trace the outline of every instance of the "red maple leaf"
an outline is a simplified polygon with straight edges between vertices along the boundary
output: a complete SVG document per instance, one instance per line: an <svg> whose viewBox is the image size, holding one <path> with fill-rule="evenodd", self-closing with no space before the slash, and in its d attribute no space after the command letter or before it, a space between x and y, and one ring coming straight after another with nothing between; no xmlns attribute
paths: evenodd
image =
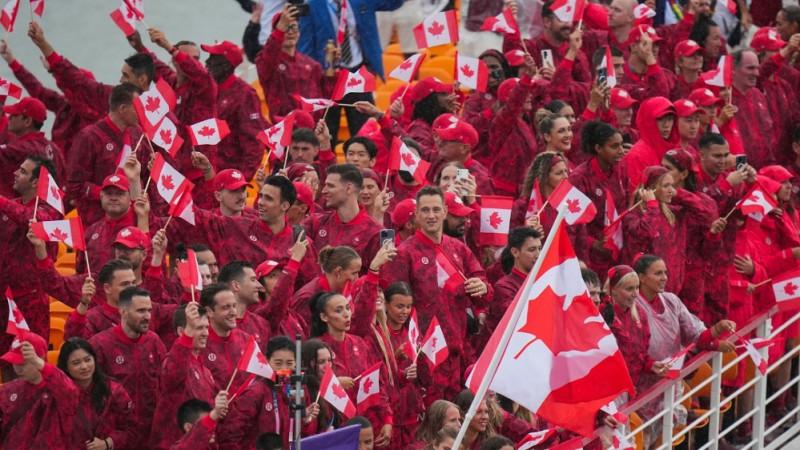
<svg viewBox="0 0 800 450"><path fill-rule="evenodd" d="M572 9L572 7L568 4L565 9L565 12L569 13Z"/></svg>
<svg viewBox="0 0 800 450"><path fill-rule="evenodd" d="M8 81L4 79L0 79L0 87L4 86L9 83L8 82Z"/></svg>
<svg viewBox="0 0 800 450"><path fill-rule="evenodd" d="M148 97L146 101L145 108L145 110L149 112L153 112L157 111L160 107L161 98L157 97Z"/></svg>
<svg viewBox="0 0 800 450"><path fill-rule="evenodd" d="M347 87L353 87L362 84L363 80L364 79L358 78L350 78L350 79L347 84Z"/></svg>
<svg viewBox="0 0 800 450"><path fill-rule="evenodd" d="M502 217L499 215L497 211L494 211L489 217L489 223L494 229L498 229L499 226L503 221Z"/></svg>
<svg viewBox="0 0 800 450"><path fill-rule="evenodd" d="M171 130L166 130L163 129L159 132L161 140L166 144L171 145L173 139Z"/></svg>
<svg viewBox="0 0 800 450"><path fill-rule="evenodd" d="M128 19L133 19L135 16L134 12L128 7L126 6L125 5L126 15Z"/></svg>
<svg viewBox="0 0 800 450"><path fill-rule="evenodd" d="M407 70L412 67L413 64L408 60L406 60L398 66L400 67L399 68L404 71Z"/></svg>
<svg viewBox="0 0 800 450"><path fill-rule="evenodd" d="M790 296L794 296L795 293L798 288L799 287L795 285L791 282L790 282L784 286L784 292Z"/></svg>
<svg viewBox="0 0 800 450"><path fill-rule="evenodd" d="M367 395L370 391L373 384L372 379L370 378L366 378L363 384L363 392Z"/></svg>
<svg viewBox="0 0 800 450"><path fill-rule="evenodd" d="M437 337L433 336L431 339L431 345L433 350L436 350L437 346Z"/></svg>
<svg viewBox="0 0 800 450"><path fill-rule="evenodd" d="M173 183L171 175L165 175L161 177L161 179L162 185L167 189L172 191L175 187Z"/></svg>
<svg viewBox="0 0 800 450"><path fill-rule="evenodd" d="M460 69L463 74L467 77L470 78L474 76L475 72L476 71L472 70L468 64L464 64Z"/></svg>
<svg viewBox="0 0 800 450"><path fill-rule="evenodd" d="M433 36L437 36L441 34L444 31L445 27L437 22L438 21L434 21L428 28L427 31Z"/></svg>
<svg viewBox="0 0 800 450"><path fill-rule="evenodd" d="M571 213L579 213L581 210L580 203L578 199L566 199L568 210Z"/></svg>
<svg viewBox="0 0 800 450"><path fill-rule="evenodd" d="M60 241L65 241L69 236L69 235L63 232L58 228L56 228L51 232L51 236Z"/></svg>
<svg viewBox="0 0 800 450"><path fill-rule="evenodd" d="M282 127L276 126L271 128L267 131L267 134L270 139L271 138L277 133L282 130Z"/></svg>
<svg viewBox="0 0 800 450"><path fill-rule="evenodd" d="M59 200L61 197L59 189L55 187L52 187L50 188L52 197L53 197L57 200Z"/></svg>
<svg viewBox="0 0 800 450"><path fill-rule="evenodd" d="M418 335L416 329L409 331L409 338L411 342L416 343L417 343L418 337Z"/></svg>
<svg viewBox="0 0 800 450"><path fill-rule="evenodd" d="M217 129L209 127L206 125L197 132L200 136L209 137L215 134Z"/></svg>
<svg viewBox="0 0 800 450"><path fill-rule="evenodd" d="M13 312L14 322L18 324L22 323L24 320L24 318L21 312L18 308L14 308Z"/></svg>
<svg viewBox="0 0 800 450"><path fill-rule="evenodd" d="M762 199L761 193L758 191L754 191L747 199L755 203L759 203Z"/></svg>
<svg viewBox="0 0 800 450"><path fill-rule="evenodd" d="M400 154L403 161L403 163L409 168L411 168L417 164L417 161L412 154L404 152Z"/></svg>
<svg viewBox="0 0 800 450"><path fill-rule="evenodd" d="M347 395L345 391L339 383L334 383L331 388L334 395L338 398L345 398Z"/></svg>
<svg viewBox="0 0 800 450"><path fill-rule="evenodd" d="M620 447L621 445L621 443L618 437L616 436L612 436L612 440L613 446L615 449Z"/></svg>

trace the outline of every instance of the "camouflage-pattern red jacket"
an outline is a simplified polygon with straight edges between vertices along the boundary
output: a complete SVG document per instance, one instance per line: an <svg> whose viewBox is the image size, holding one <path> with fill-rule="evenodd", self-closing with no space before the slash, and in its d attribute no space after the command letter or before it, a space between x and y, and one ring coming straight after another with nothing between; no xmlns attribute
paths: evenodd
<svg viewBox="0 0 800 450"><path fill-rule="evenodd" d="M209 335L206 347L200 350L198 357L213 376L216 392L226 389L237 365L245 351L250 339L249 334L237 328L232 329L228 337L223 337L217 334L212 327L209 327ZM249 375L238 370L231 387L240 386Z"/></svg>
<svg viewBox="0 0 800 450"><path fill-rule="evenodd" d="M733 87L732 92L732 104L738 108L736 119L743 143L747 143L745 151L748 157L748 164L757 169L769 165L777 164L777 143L776 124L770 110L769 103L765 95L756 88L749 89L746 93L742 93Z"/></svg>
<svg viewBox="0 0 800 450"><path fill-rule="evenodd" d="M222 448L236 450L247 450L254 448L254 444L259 435L263 433L275 433L281 435L284 441L285 448L289 448L289 435L290 423L289 400L284 390L276 386L271 381L259 377L239 396L232 402L228 414L221 425L218 434L219 444Z"/></svg>
<svg viewBox="0 0 800 450"><path fill-rule="evenodd" d="M45 137L45 132L33 132L20 137L9 134L8 139L0 141L0 187L0 195L13 198L16 194L13 189L14 172L18 169L28 156L35 155L50 159L54 162L57 172L56 179L62 182L65 178L66 164L61 149Z"/></svg>
<svg viewBox="0 0 800 450"><path fill-rule="evenodd" d="M316 253L325 246L329 245L334 247L344 245L352 247L361 258L362 262L362 275L366 274L368 268L380 247L380 231L383 227L370 217L363 207L359 205L359 212L353 219L346 223L342 222L337 211L326 211L315 214L306 218L302 223Z"/></svg>
<svg viewBox="0 0 800 450"><path fill-rule="evenodd" d="M267 128L267 124L260 112L261 103L254 89L249 84L233 74L218 86L217 114L219 118L226 121L231 133L218 144L217 170L232 169L240 170L248 181L253 178L263 156L265 148L263 144L256 139L257 134Z"/></svg>
<svg viewBox="0 0 800 450"><path fill-rule="evenodd" d="M107 399L102 412L98 412L92 403L91 390L79 388L79 404L75 414L70 450L85 450L87 441L91 441L96 437L101 439L112 438L115 448L125 449L130 448L138 441L138 435L140 431L136 429L136 423L129 419L135 415L133 402L127 392L121 384L111 380L106 380L111 392Z"/></svg>
<svg viewBox="0 0 800 450"><path fill-rule="evenodd" d="M272 336L286 335L293 339L299 333L304 341L309 335L308 326L302 315L295 311L290 305L299 266L298 262L291 259L283 269L282 275L276 283L269 301L253 309L253 313L268 321Z"/></svg>
<svg viewBox="0 0 800 450"><path fill-rule="evenodd" d="M216 429L217 422L210 417L210 415L206 415L196 422L190 430L177 442L170 447L170 450L215 450L219 448L215 440L213 445L208 442L214 437Z"/></svg>

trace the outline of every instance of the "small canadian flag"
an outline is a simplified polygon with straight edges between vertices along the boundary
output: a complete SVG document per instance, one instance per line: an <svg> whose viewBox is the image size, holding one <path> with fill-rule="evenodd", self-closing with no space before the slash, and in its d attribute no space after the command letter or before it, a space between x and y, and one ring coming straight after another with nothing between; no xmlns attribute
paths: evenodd
<svg viewBox="0 0 800 450"><path fill-rule="evenodd" d="M778 307L781 310L792 310L800 308L800 270L796 270L783 273L773 278L772 285Z"/></svg>
<svg viewBox="0 0 800 450"><path fill-rule="evenodd" d="M619 427L612 430L611 441L612 439L612 444L611 448L615 450L630 450L635 448L624 435L620 427Z"/></svg>
<svg viewBox="0 0 800 450"><path fill-rule="evenodd" d="M254 337L250 336L248 343L237 367L238 370L253 374L263 377L270 380L274 380L274 371L263 354L261 352Z"/></svg>
<svg viewBox="0 0 800 450"><path fill-rule="evenodd" d="M82 224L80 218L76 217L70 219L38 222L31 223L31 229L35 236L45 241L56 242L63 242L64 244L77 250L86 250Z"/></svg>
<svg viewBox="0 0 800 450"><path fill-rule="evenodd" d="M161 119L157 126L147 131L148 138L156 145L167 151L172 157L175 157L183 144L184 140L178 133L177 127L175 124L169 117L166 116Z"/></svg>
<svg viewBox="0 0 800 450"><path fill-rule="evenodd" d="M459 38L458 21L455 10L449 10L432 14L425 19L413 29L414 35L417 45L420 49L458 42Z"/></svg>
<svg viewBox="0 0 800 450"><path fill-rule="evenodd" d="M39 199L44 201L63 215L65 211L63 203L64 192L60 190L54 178L44 166L40 166L40 172L37 190L37 195Z"/></svg>
<svg viewBox="0 0 800 450"><path fill-rule="evenodd" d="M355 406L333 372L331 363L327 367L320 384L320 396L332 406L339 411L345 416L349 418L353 417L358 413Z"/></svg>
<svg viewBox="0 0 800 450"><path fill-rule="evenodd" d="M487 18L482 25L480 29L482 31L492 31L514 36L519 34L519 28L515 18L513 12L510 8L507 8L499 15Z"/></svg>
<svg viewBox="0 0 800 450"><path fill-rule="evenodd" d="M603 247L611 251L614 258L617 258L624 244L623 237L622 222L622 218L628 211L624 211L621 216L618 214L615 206L613 197L607 188L606 193L605 213L603 234L607 239Z"/></svg>
<svg viewBox="0 0 800 450"><path fill-rule="evenodd" d="M176 104L176 96L170 85L162 78L155 82L151 82L149 89L137 97L133 99L133 106L137 113L141 125L147 131L155 128L158 124Z"/></svg>
<svg viewBox="0 0 800 450"><path fill-rule="evenodd" d="M754 344L749 340L745 338L738 333L734 331L734 333L739 339L745 347L754 364L763 375L767 374L768 365L767 361L758 350Z"/></svg>
<svg viewBox="0 0 800 450"><path fill-rule="evenodd" d="M413 55L400 64L389 73L388 76L396 79L410 83L415 77L419 69L427 54L425 53L418 53Z"/></svg>
<svg viewBox="0 0 800 450"><path fill-rule="evenodd" d="M328 99L316 98L312 99L308 99L296 94L292 96L300 105L302 110L310 113L318 111L323 110L329 107L335 106L338 104L333 101Z"/></svg>
<svg viewBox="0 0 800 450"><path fill-rule="evenodd" d="M558 430L555 428L550 428L543 430L526 434L524 438L517 443L516 450L530 450L540 444L544 443L552 437L558 434Z"/></svg>
<svg viewBox="0 0 800 450"><path fill-rule="evenodd" d="M507 60L509 65L513 67L522 66L525 62L525 58L526 54L524 51L517 49L506 52L504 55Z"/></svg>
<svg viewBox="0 0 800 450"><path fill-rule="evenodd" d="M389 163L389 169L396 172L402 170L410 173L419 184L426 184L426 176L431 164L414 154L402 140L393 136L392 145L390 150Z"/></svg>
<svg viewBox="0 0 800 450"><path fill-rule="evenodd" d="M439 288L455 293L459 286L461 286L465 280L464 276L459 271L452 263L448 257L437 246L436 252L437 284Z"/></svg>
<svg viewBox="0 0 800 450"><path fill-rule="evenodd" d="M8 304L9 314L6 333L14 335L18 335L20 330L24 330L31 331L21 312L13 299L13 296L10 288L7 288L6 293Z"/></svg>
<svg viewBox="0 0 800 450"><path fill-rule="evenodd" d="M22 93L22 88L19 86L3 78L0 78L0 97L9 96L20 100Z"/></svg>
<svg viewBox="0 0 800 450"><path fill-rule="evenodd" d="M593 219L597 212L596 208L592 202L588 197L575 187L564 177L552 193L549 200L550 204L557 208L564 202L566 202L567 208L567 214L565 218L566 223L570 225L588 223Z"/></svg>
<svg viewBox="0 0 800 450"><path fill-rule="evenodd" d="M420 351L426 355L431 367L431 371L449 357L449 352L442 329L436 317L434 317L431 322L422 343Z"/></svg>
<svg viewBox="0 0 800 450"><path fill-rule="evenodd" d="M197 290L203 290L203 281L200 272L196 254L193 249L187 249L187 259L184 261L178 260L177 263L178 274L182 285L186 288Z"/></svg>
<svg viewBox="0 0 800 450"><path fill-rule="evenodd" d="M125 36L129 36L135 33L136 29L135 27L136 21L135 16L131 18L128 16L126 7L123 7L116 9L110 13L110 17L117 26L124 34Z"/></svg>
<svg viewBox="0 0 800 450"><path fill-rule="evenodd" d="M116 164L117 168L122 168L125 164L126 159L127 161L128 156L132 154L132 148L131 141L129 133L125 133L123 137L123 146L122 150L118 156Z"/></svg>
<svg viewBox="0 0 800 450"><path fill-rule="evenodd" d="M171 203L175 196L180 190L181 185L189 182L183 175L168 163L167 163L159 152L156 156L151 172L150 177L155 182L158 192L167 203Z"/></svg>
<svg viewBox="0 0 800 450"><path fill-rule="evenodd" d="M606 78L606 83L608 87L612 88L616 86L617 82L616 73L614 69L613 59L611 53L610 46L606 46L606 51L600 66L606 68L607 77Z"/></svg>
<svg viewBox="0 0 800 450"><path fill-rule="evenodd" d="M285 148L291 143L291 138L293 130L294 118L294 114L290 113L281 121L266 130L258 133L257 139L272 150L271 155L280 159L284 158Z"/></svg>
<svg viewBox="0 0 800 450"><path fill-rule="evenodd" d="M45 0L30 0L31 10L32 10L34 14L38 15L40 18L43 17L43 13L45 4Z"/></svg>
<svg viewBox="0 0 800 450"><path fill-rule="evenodd" d="M583 15L586 5L586 0L555 0L550 7L550 9L560 21L570 23L582 20Z"/></svg>
<svg viewBox="0 0 800 450"><path fill-rule="evenodd" d="M488 69L485 63L478 58L460 56L456 51L455 64L455 80L462 84L462 85L480 92L485 92L488 80Z"/></svg>
<svg viewBox="0 0 800 450"><path fill-rule="evenodd" d="M669 357L661 361L665 364L668 370L664 375L665 377L673 379L677 379L679 376L684 364L687 353L695 346L694 342L683 349L674 356L673 357Z"/></svg>
<svg viewBox="0 0 800 450"><path fill-rule="evenodd" d="M231 132L227 124L224 120L214 118L210 118L187 127L193 145L197 146L202 145L216 145Z"/></svg>
<svg viewBox="0 0 800 450"><path fill-rule="evenodd" d="M419 346L419 341L421 336L417 314L416 310L413 306L408 320L408 343L412 351L411 356L412 360L417 351Z"/></svg>
<svg viewBox="0 0 800 450"><path fill-rule="evenodd" d="M341 70L338 75L338 79L332 95L332 100L340 100L346 95L350 93L364 93L373 92L376 87L376 81L374 75L367 70L366 66L362 66L357 72L352 72L345 70Z"/></svg>
<svg viewBox="0 0 800 450"><path fill-rule="evenodd" d="M380 371L383 364L384 363L380 362L370 368L359 376L358 384L357 403L358 411L362 413L370 407L379 403L380 399L380 391L379 387Z"/></svg>
<svg viewBox="0 0 800 450"><path fill-rule="evenodd" d="M19 7L20 0L9 0L3 8L0 14L0 23L7 31L9 33L13 32L16 19Z"/></svg>
<svg viewBox="0 0 800 450"><path fill-rule="evenodd" d="M515 198L510 197L492 196L483 196L480 211L480 236L482 245L497 246L506 246L510 227L511 212Z"/></svg>
<svg viewBox="0 0 800 450"><path fill-rule="evenodd" d="M767 194L765 190L757 180L751 189L748 193L737 205L741 210L742 214L748 215L755 220L761 221L765 215L769 213L772 209L776 208L777 204L770 194Z"/></svg>
<svg viewBox="0 0 800 450"><path fill-rule="evenodd" d="M733 63L733 57L730 55L722 55L719 60L717 69L712 70L701 74L701 78L705 81L706 84L721 87L729 87L732 85Z"/></svg>
<svg viewBox="0 0 800 450"><path fill-rule="evenodd" d="M194 187L194 183L188 182L179 186L179 190L175 195L170 203L168 213L170 216L179 217L192 225L196 225L196 221L193 204L192 191Z"/></svg>
<svg viewBox="0 0 800 450"><path fill-rule="evenodd" d="M526 220L532 216L537 214L542 206L542 202L541 195L539 189L538 178L534 180L534 184L531 190L527 209L526 210L525 218Z"/></svg>

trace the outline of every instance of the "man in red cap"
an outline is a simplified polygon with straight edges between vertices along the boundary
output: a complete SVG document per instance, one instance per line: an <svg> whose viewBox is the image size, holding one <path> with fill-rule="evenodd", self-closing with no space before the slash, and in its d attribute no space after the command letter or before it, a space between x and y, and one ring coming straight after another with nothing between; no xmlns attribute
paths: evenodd
<svg viewBox="0 0 800 450"><path fill-rule="evenodd" d="M287 218L292 226L298 225L309 216L314 214L315 204L314 195L310 187L302 181L294 181L293 183L297 192L296 200L295 201L287 212Z"/></svg>
<svg viewBox="0 0 800 450"><path fill-rule="evenodd" d="M466 122L453 115L443 115L436 119L433 124L434 132L434 140L438 153L431 156L432 165L427 174L429 181L433 182L439 174L443 165L450 162L459 162L466 168L475 179L477 186L477 193L483 195L494 195L494 187L488 169L480 163L471 157L471 150L478 142L478 135L475 129Z"/></svg>
<svg viewBox="0 0 800 450"><path fill-rule="evenodd" d="M465 205L461 197L449 190L445 192L445 202L448 212L443 227L444 234L460 241L469 247L475 256L481 255L481 248L479 230L475 225L480 223L480 215L479 210ZM479 209L477 202L472 204Z"/></svg>
<svg viewBox="0 0 800 450"><path fill-rule="evenodd" d="M0 415L3 419L0 434L4 448L68 448L72 443L72 429L79 403L79 392L76 384L62 371L46 362L48 345L43 338L31 332L25 332L14 338L11 350L3 355L0 360L13 365L13 369L19 378L0 386Z"/></svg>
<svg viewBox="0 0 800 450"><path fill-rule="evenodd" d="M408 93L409 107L403 109L403 119L407 116L411 122L406 128L405 137L413 139L418 145L420 157L429 161L435 152L435 144L433 140L432 124L436 118L445 113L455 113L458 109L456 102L457 97L453 92L453 84L445 84L433 77L427 77L418 81Z"/></svg>
<svg viewBox="0 0 800 450"><path fill-rule="evenodd" d="M53 161L58 172L63 173L66 167L62 152L58 147L46 138L44 132L40 131L46 119L46 109L43 103L33 97L25 97L15 104L3 106L3 112L8 115L7 138L0 141L0 181L0 195L13 196L13 191L12 187L13 173L28 156L34 155L49 159Z"/></svg>
<svg viewBox="0 0 800 450"><path fill-rule="evenodd" d="M767 165L775 164L777 160L777 139L774 133L775 127L775 120L771 113L767 98L757 87L759 72L759 61L756 53L751 50L745 49L733 53L732 102L738 109L736 116L743 142L747 143L746 151L748 158L748 163L757 169Z"/></svg>
<svg viewBox="0 0 800 450"><path fill-rule="evenodd" d="M66 185L67 193L76 198L78 213L84 224L92 224L103 218L103 211L99 202L102 181L108 176L117 173L117 169L124 165L122 160L127 146L132 152L143 132L138 128L138 117L132 102L142 91L132 83L124 83L114 87L111 91L109 99L109 114L99 121L86 127L79 132L74 141L75 145L68 161L69 170L66 175ZM145 168L150 157L150 151L146 146L138 148L136 157Z"/></svg>
<svg viewBox="0 0 800 450"><path fill-rule="evenodd" d="M664 40L658 59L661 66L668 69L673 69L676 56L673 52L679 42L689 39L694 27L695 19L702 14L709 17L712 14L709 0L689 0L686 5L683 18L676 23L668 25L664 24L657 27L656 31ZM724 44L724 39L720 34L719 38Z"/></svg>
<svg viewBox="0 0 800 450"><path fill-rule="evenodd" d="M231 132L229 136L222 140L217 147L217 170L237 169L243 172L247 181L253 178L263 155L263 146L255 137L268 126L260 111L261 106L260 101L255 91L250 85L234 74L235 68L243 62L242 53L237 45L228 40L215 45L201 44L201 48L210 54L206 61L206 68L218 85L217 116L226 121Z"/></svg>
<svg viewBox="0 0 800 450"><path fill-rule="evenodd" d="M246 188L250 186L248 179L244 173L236 169L225 169L215 174L213 182L215 199L219 202L219 208L214 210L213 212L223 216L231 217L244 216L253 218L257 217L257 211L253 208L247 207L246 203L247 195Z"/></svg>
<svg viewBox="0 0 800 450"><path fill-rule="evenodd" d="M392 212L391 219L396 232L395 241L395 246L399 246L401 243L414 234L419 227L415 216L416 200L412 198L408 198L398 203Z"/></svg>
<svg viewBox="0 0 800 450"><path fill-rule="evenodd" d="M661 96L669 98L672 90L669 80L661 66L658 65L658 52L662 39L655 32L652 27L639 25L631 31L629 40L630 46L630 56L627 62L622 79L618 81L617 87L621 88L628 92L631 97L641 102L646 99L657 96Z"/></svg>
<svg viewBox="0 0 800 450"><path fill-rule="evenodd" d="M739 129L738 123L735 117L737 108L731 104L727 103L707 87L696 89L690 93L689 99L706 112L700 116L701 121L700 134L707 132L721 133L729 145L731 155L739 155L744 154L744 147Z"/></svg>
<svg viewBox="0 0 800 450"><path fill-rule="evenodd" d="M295 290L295 282L300 264L296 261L291 259L288 263L284 265L272 260L268 260L260 264L255 270L256 276L263 288L262 293L263 297L262 304L254 312L270 322L273 333L277 335L294 336L299 333L304 340L309 337L308 327L303 316L291 307L284 308L275 302L286 302L287 306ZM286 313L283 315L272 312L282 310Z"/></svg>

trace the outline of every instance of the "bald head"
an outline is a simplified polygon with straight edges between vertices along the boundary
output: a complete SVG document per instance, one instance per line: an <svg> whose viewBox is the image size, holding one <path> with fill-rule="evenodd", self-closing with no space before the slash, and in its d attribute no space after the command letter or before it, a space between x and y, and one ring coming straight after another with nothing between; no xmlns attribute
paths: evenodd
<svg viewBox="0 0 800 450"><path fill-rule="evenodd" d="M608 18L608 25L612 30L625 27L632 28L635 22L634 9L638 4L637 0L614 0L610 3Z"/></svg>

